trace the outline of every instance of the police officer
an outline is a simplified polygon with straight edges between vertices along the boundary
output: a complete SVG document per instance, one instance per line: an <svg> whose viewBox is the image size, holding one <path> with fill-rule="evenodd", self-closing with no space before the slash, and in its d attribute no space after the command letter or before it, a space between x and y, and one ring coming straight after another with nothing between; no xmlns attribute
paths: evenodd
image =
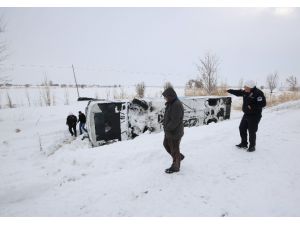
<svg viewBox="0 0 300 225"><path fill-rule="evenodd" d="M239 128L241 139L241 143L235 146L239 147L237 148L242 148L247 149L248 152L252 152L255 151L256 141L256 133L258 129L258 125L261 119L262 115L262 110L266 105L266 100L263 92L256 87L254 81L250 80L246 82L245 81L244 90L234 90L230 89L226 91L232 95L243 97L243 104L242 109L244 114L240 123ZM249 149L248 147L247 134L247 130L249 133Z"/></svg>

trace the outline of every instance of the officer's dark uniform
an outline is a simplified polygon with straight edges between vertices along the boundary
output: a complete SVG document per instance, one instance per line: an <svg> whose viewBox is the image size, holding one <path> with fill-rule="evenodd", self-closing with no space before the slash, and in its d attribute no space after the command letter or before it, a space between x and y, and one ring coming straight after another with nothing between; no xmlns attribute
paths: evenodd
<svg viewBox="0 0 300 225"><path fill-rule="evenodd" d="M248 93L243 90L235 90L229 89L227 92L234 95L243 97L243 104L242 109L244 113L244 116L243 116L239 127L241 139L241 144L236 146L241 147L246 147L248 146L247 137L247 129L249 132L249 141L250 143L248 151L253 151L255 150L256 140L256 133L258 129L258 125L261 119L262 115L262 108L266 106L266 100L263 92L255 87L251 89L250 93Z"/></svg>

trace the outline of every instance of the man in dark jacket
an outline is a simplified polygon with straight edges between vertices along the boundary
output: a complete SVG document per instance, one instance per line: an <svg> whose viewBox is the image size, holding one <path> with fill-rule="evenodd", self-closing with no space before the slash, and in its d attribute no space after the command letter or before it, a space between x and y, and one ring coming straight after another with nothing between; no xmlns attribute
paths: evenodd
<svg viewBox="0 0 300 225"><path fill-rule="evenodd" d="M77 122L77 118L74 114L73 116L73 113L69 113L68 118L67 116L66 124L67 124L69 128L69 131L73 137L73 134L76 138L77 134L76 127Z"/></svg>
<svg viewBox="0 0 300 225"><path fill-rule="evenodd" d="M250 145L247 151L251 152L255 151L256 141L256 133L258 129L258 125L261 119L262 115L262 110L266 105L266 100L263 92L256 87L254 81L247 81L244 86L244 90L236 90L228 89L227 92L234 95L243 97L243 104L242 109L244 114L240 123L239 128L241 139L241 143L235 146L239 148L248 148L247 135L247 129L249 133L249 141Z"/></svg>
<svg viewBox="0 0 300 225"><path fill-rule="evenodd" d="M86 121L86 117L80 110L79 112L79 124L80 136L82 133L82 128L86 133L87 131L85 128Z"/></svg>
<svg viewBox="0 0 300 225"><path fill-rule="evenodd" d="M180 149L179 147L181 139L184 133L183 118L184 114L184 110L182 104L178 98L176 93L173 88L169 87L161 94L165 97L166 103L165 113L164 115L163 126L165 134L163 144L168 153L170 154L173 160L172 166L164 171L167 173L171 173L180 171L180 162L185 156L180 153Z"/></svg>

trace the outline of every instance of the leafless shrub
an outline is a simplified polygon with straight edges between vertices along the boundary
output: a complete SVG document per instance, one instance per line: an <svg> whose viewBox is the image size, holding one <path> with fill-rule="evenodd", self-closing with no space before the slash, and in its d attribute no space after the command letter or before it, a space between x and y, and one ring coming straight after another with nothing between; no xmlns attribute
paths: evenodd
<svg viewBox="0 0 300 225"><path fill-rule="evenodd" d="M143 82L139 82L141 83L136 84L135 89L136 87L136 93L137 97L142 98L144 98L145 90L145 83Z"/></svg>
<svg viewBox="0 0 300 225"><path fill-rule="evenodd" d="M7 97L7 106L10 108L14 108L14 105L11 98L10 94L7 92L6 91Z"/></svg>
<svg viewBox="0 0 300 225"><path fill-rule="evenodd" d="M221 82L221 84L216 88L214 92L212 92L212 95L221 96L226 96L229 94L227 93L228 87L227 82Z"/></svg>
<svg viewBox="0 0 300 225"><path fill-rule="evenodd" d="M42 84L43 85L42 98L46 106L51 106L51 95L50 82L48 81L46 75Z"/></svg>
<svg viewBox="0 0 300 225"><path fill-rule="evenodd" d="M185 88L185 96L201 96L205 94L203 88L203 83L201 79L191 79L186 83Z"/></svg>
<svg viewBox="0 0 300 225"><path fill-rule="evenodd" d="M190 88L192 89L185 89L184 92L185 96L204 96L206 95L206 91L205 93L204 89Z"/></svg>
<svg viewBox="0 0 300 225"><path fill-rule="evenodd" d="M274 88L275 90L278 84L278 81L279 77L277 72L273 72L275 73L272 73L267 76L267 81L266 79L267 86L270 90L271 95L272 94L274 90Z"/></svg>
<svg viewBox="0 0 300 225"><path fill-rule="evenodd" d="M69 88L65 87L64 92L64 105L69 105L70 104L69 93L68 89Z"/></svg>
<svg viewBox="0 0 300 225"><path fill-rule="evenodd" d="M297 86L298 82L297 83L297 78L293 76L289 76L286 80L287 84L288 82L289 90L292 91L296 91L298 90Z"/></svg>
<svg viewBox="0 0 300 225"><path fill-rule="evenodd" d="M127 99L128 97L128 96L124 88L125 87L120 87L120 91L119 98L122 99Z"/></svg>
<svg viewBox="0 0 300 225"><path fill-rule="evenodd" d="M291 101L298 100L300 99L300 95L299 92L294 92L295 91L291 92L284 92L279 95L275 96L272 96L272 100L271 102L269 97L267 97L267 106L269 107L274 106L287 102Z"/></svg>
<svg viewBox="0 0 300 225"><path fill-rule="evenodd" d="M205 89L201 88L196 88L195 86L191 88L189 88L185 87L185 96L207 96L207 91ZM211 94L211 95L220 96L227 96L228 94L227 92L228 86L226 82L223 82L219 85L221 86L216 87L216 88Z"/></svg>
<svg viewBox="0 0 300 225"><path fill-rule="evenodd" d="M200 63L196 65L203 82L204 88L204 89L208 95L211 95L217 88L217 76L218 64L219 66L218 60L216 56L211 54L212 53L206 53L206 54L203 59L199 58Z"/></svg>
<svg viewBox="0 0 300 225"><path fill-rule="evenodd" d="M203 82L200 78L198 79L191 79L187 82L185 87L189 89L192 88L202 89L204 85L203 86Z"/></svg>
<svg viewBox="0 0 300 225"><path fill-rule="evenodd" d="M273 97L272 99L272 95L275 88L276 90L276 88L278 84L278 78L279 80L278 74L279 73L275 72L267 76L267 81L266 79L267 86L270 90L270 98L268 102L272 105Z"/></svg>

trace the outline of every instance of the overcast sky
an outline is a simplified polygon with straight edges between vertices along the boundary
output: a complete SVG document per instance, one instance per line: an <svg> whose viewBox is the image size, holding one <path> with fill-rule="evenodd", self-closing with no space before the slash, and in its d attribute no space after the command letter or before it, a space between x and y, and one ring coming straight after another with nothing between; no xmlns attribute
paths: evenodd
<svg viewBox="0 0 300 225"><path fill-rule="evenodd" d="M8 57L2 64L5 73L11 76L14 83L41 83L45 75L54 82L63 83L73 83L73 77L71 65L74 64L79 83L114 84L135 84L143 80L148 85L160 85L169 80L175 85L184 85L189 79L196 78L197 72L195 64L207 51L217 55L220 63L218 72L219 80L225 81L231 85L237 85L240 79L252 79L263 85L268 74L278 70L282 83L289 74L300 78L300 8L0 8L0 13L6 25L6 30L4 37L7 43Z"/></svg>

